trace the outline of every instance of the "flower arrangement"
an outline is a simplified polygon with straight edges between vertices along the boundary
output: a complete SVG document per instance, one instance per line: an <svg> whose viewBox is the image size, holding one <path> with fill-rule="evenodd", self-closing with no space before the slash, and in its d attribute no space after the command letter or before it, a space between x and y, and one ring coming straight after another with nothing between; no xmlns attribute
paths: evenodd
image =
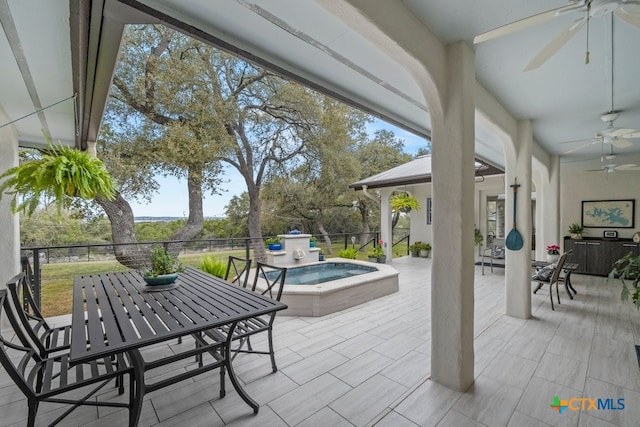
<svg viewBox="0 0 640 427"><path fill-rule="evenodd" d="M560 253L560 249L559 245L553 244L546 246L546 250L547 254L554 255L559 255Z"/></svg>

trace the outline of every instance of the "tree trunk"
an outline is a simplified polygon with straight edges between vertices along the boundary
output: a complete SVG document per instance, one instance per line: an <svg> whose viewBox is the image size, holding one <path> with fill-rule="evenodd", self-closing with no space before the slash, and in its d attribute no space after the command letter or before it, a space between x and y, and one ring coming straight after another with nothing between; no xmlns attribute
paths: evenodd
<svg viewBox="0 0 640 427"><path fill-rule="evenodd" d="M148 267L149 262L150 248L148 244L138 244L135 228L135 224L133 212L128 202L118 192L113 201L98 197L95 200L103 209L110 220L114 253L118 262L129 268L138 269ZM200 171L194 172L190 171L188 181L189 203L189 217L186 224L172 235L170 240L191 240L202 230L203 224L202 191L202 180ZM177 256L184 245L183 241L167 245L167 251Z"/></svg>
<svg viewBox="0 0 640 427"><path fill-rule="evenodd" d="M261 221L260 217L261 215L261 204L259 194L259 188L256 186L248 185L249 200L250 202L248 217L248 226L251 245L254 251L254 256L257 262L266 262L266 254L262 238Z"/></svg>
<svg viewBox="0 0 640 427"><path fill-rule="evenodd" d="M110 220L114 253L118 262L127 267L134 269L139 269L145 266L145 260L148 259L148 248L142 249L137 242L133 212L128 202L122 197L120 193L116 193L115 197L112 201L101 197L96 197L95 201L102 207Z"/></svg>
<svg viewBox="0 0 640 427"><path fill-rule="evenodd" d="M327 254L331 254L333 253L332 249L332 245L330 237L324 227L323 223L316 221L316 224L320 232L323 236L326 246L326 252Z"/></svg>
<svg viewBox="0 0 640 427"><path fill-rule="evenodd" d="M370 238L369 214L369 210L366 205L360 208L361 216L361 224L360 247L364 247Z"/></svg>
<svg viewBox="0 0 640 427"><path fill-rule="evenodd" d="M203 213L202 178L201 171L195 171L191 168L188 175L189 215L188 219L185 225L174 233L169 240L191 240L197 236L203 229ZM177 256L184 245L183 243L168 244L167 251Z"/></svg>

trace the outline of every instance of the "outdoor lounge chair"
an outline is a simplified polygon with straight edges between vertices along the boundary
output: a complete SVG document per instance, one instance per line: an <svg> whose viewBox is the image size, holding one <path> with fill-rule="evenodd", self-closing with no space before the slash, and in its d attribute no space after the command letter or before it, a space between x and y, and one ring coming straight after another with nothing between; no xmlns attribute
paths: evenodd
<svg viewBox="0 0 640 427"><path fill-rule="evenodd" d="M19 343L12 342L11 337L4 335L5 331L0 332L0 362L14 383L27 398L28 415L26 425L30 427L34 426L40 402L47 402L72 405L53 421L50 426L57 424L79 406L83 405L117 407L125 407L129 409L130 425L133 421L134 407L139 402L135 402L135 388L132 364L124 354L118 354L113 360L108 357L86 363L71 365L68 352L58 354L54 357L43 358L22 332L20 323L14 315L7 292L4 288L0 293L0 316L7 315ZM94 396L109 382L126 374L130 375L129 398L128 403L95 400ZM12 282L23 279L13 278ZM86 389L80 393L75 390Z"/></svg>

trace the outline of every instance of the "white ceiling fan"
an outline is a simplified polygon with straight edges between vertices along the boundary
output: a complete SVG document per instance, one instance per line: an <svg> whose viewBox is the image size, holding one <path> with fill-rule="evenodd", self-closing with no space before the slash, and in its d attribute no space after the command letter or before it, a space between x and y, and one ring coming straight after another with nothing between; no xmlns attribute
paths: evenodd
<svg viewBox="0 0 640 427"><path fill-rule="evenodd" d="M635 129L617 128L613 126L613 122L619 117L619 112L613 111L600 115L600 119L607 124L606 128L598 132L595 137L591 138L567 141L560 144L565 144L582 142L585 143L563 153L564 154L568 154L593 144L608 144L611 146L622 149L627 148L633 145L632 139L640 139L640 131Z"/></svg>
<svg viewBox="0 0 640 427"><path fill-rule="evenodd" d="M602 161L607 160L607 163L603 163L601 167L597 169L592 169L586 171L588 172L597 172L612 173L618 171L636 171L640 170L640 166L632 163L618 165L612 162L616 159L616 156L611 149L611 154L602 157L601 159Z"/></svg>
<svg viewBox="0 0 640 427"><path fill-rule="evenodd" d="M504 25L474 37L474 45L496 38L545 22L562 15L573 13L579 17L574 21L539 52L525 68L524 71L529 71L540 67L574 36L593 17L599 17L611 13L629 24L640 27L640 1L636 0L571 0L568 5L563 6ZM585 63L589 63L588 43L585 59Z"/></svg>

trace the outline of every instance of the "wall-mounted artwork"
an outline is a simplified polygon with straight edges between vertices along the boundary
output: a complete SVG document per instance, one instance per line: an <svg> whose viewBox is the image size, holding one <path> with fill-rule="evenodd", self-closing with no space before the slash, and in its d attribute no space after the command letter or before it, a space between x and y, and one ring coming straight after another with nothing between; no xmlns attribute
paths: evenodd
<svg viewBox="0 0 640 427"><path fill-rule="evenodd" d="M582 201L582 223L583 227L629 228L634 228L635 208L635 200L602 200L598 201Z"/></svg>

